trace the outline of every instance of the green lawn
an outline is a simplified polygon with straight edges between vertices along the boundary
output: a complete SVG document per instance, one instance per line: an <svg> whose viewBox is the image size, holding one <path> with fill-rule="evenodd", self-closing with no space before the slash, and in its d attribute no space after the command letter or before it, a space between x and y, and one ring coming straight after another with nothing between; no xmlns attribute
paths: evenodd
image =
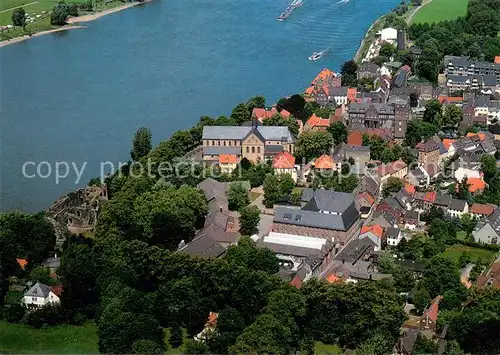
<svg viewBox="0 0 500 355"><path fill-rule="evenodd" d="M329 354L339 354L341 353L341 349L338 345L334 344L334 345L325 344L321 342L315 342L315 353L316 355Z"/></svg>
<svg viewBox="0 0 500 355"><path fill-rule="evenodd" d="M3 10L14 8L34 1L36 0L4 0L0 1L0 11L5 11Z"/></svg>
<svg viewBox="0 0 500 355"><path fill-rule="evenodd" d="M79 327L63 325L55 327L43 327L40 329L35 329L25 325L17 324L12 324L0 321L0 353L5 354L14 354L18 353L29 354L98 354L96 327L93 325L87 325Z"/></svg>
<svg viewBox="0 0 500 355"><path fill-rule="evenodd" d="M473 263L478 260L481 260L484 264L488 265L495 257L495 253L493 251L461 245L457 244L449 247L444 251L442 255L447 258L457 263L459 259L463 252L467 252L471 254Z"/></svg>
<svg viewBox="0 0 500 355"><path fill-rule="evenodd" d="M412 23L430 23L448 20L453 20L461 16L465 16L467 7L468 0L432 0L430 3L420 8L413 18Z"/></svg>
<svg viewBox="0 0 500 355"><path fill-rule="evenodd" d="M25 325L8 323L0 320L0 354L98 354L96 326L91 324L77 327L75 326L63 325L55 327L43 327L39 330ZM166 354L182 354L183 350L183 345L175 349L168 348ZM170 333L169 329L165 329L165 341L168 347L168 341L170 337ZM186 340L186 332L184 329L184 343Z"/></svg>
<svg viewBox="0 0 500 355"><path fill-rule="evenodd" d="M465 231L458 231L456 235L457 239L461 241L465 241L467 234Z"/></svg>

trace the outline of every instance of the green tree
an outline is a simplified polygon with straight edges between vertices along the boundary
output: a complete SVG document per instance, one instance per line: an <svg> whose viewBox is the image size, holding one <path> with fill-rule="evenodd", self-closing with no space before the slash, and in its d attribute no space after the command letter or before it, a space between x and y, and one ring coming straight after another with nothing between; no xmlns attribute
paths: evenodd
<svg viewBox="0 0 500 355"><path fill-rule="evenodd" d="M268 208L272 208L273 206L279 199L282 195L282 190L278 176L272 174L268 174L265 178L263 185L264 197L264 205Z"/></svg>
<svg viewBox="0 0 500 355"><path fill-rule="evenodd" d="M438 127L441 127L443 123L442 110L442 104L437 100L433 99L428 102L425 107L425 113L424 111L423 121L426 122L430 123Z"/></svg>
<svg viewBox="0 0 500 355"><path fill-rule="evenodd" d="M61 26L66 24L66 21L69 15L69 10L67 5L64 1L60 1L57 5L53 7L51 15L51 24Z"/></svg>
<svg viewBox="0 0 500 355"><path fill-rule="evenodd" d="M173 328L172 326L169 342L172 348L177 348L182 345L183 340L183 336L182 329L180 326L174 326Z"/></svg>
<svg viewBox="0 0 500 355"><path fill-rule="evenodd" d="M282 196L290 195L292 191L295 186L295 182L290 174L280 174L279 177L280 191Z"/></svg>
<svg viewBox="0 0 500 355"><path fill-rule="evenodd" d="M240 211L241 215L240 216L240 233L243 235L250 236L258 232L258 227L260 220L260 212L257 206L247 206Z"/></svg>
<svg viewBox="0 0 500 355"><path fill-rule="evenodd" d="M468 183L467 176L464 176L464 177L461 182L458 182L456 192L456 197L457 199L466 200L466 201L470 200L471 196L469 189L470 188L470 184Z"/></svg>
<svg viewBox="0 0 500 355"><path fill-rule="evenodd" d="M210 351L206 343L194 340L195 339L187 339L187 340L184 345L184 349L183 353L186 354L190 355L201 354L208 354Z"/></svg>
<svg viewBox="0 0 500 355"><path fill-rule="evenodd" d="M55 284L55 280L51 277L49 268L38 266L39 267L35 267L30 273L30 277L29 275L30 280L48 285L53 285Z"/></svg>
<svg viewBox="0 0 500 355"><path fill-rule="evenodd" d="M244 103L239 103L232 111L230 117L237 125L240 125L250 120L251 118L251 111L249 111L247 105Z"/></svg>
<svg viewBox="0 0 500 355"><path fill-rule="evenodd" d="M429 292L424 288L419 288L415 294L414 296L413 303L418 313L421 314L425 308L426 308L429 303L431 299Z"/></svg>
<svg viewBox="0 0 500 355"><path fill-rule="evenodd" d="M19 8L14 9L12 15L12 22L14 26L17 26L25 28L26 24L26 15L25 11L23 7L19 7Z"/></svg>
<svg viewBox="0 0 500 355"><path fill-rule="evenodd" d="M276 274L279 270L279 261L273 252L266 248L258 248L255 243L248 237L241 237L239 240L237 245L233 245L228 248L226 254L224 254L224 260L228 262L233 267L243 267L246 269L256 271L263 271L270 275Z"/></svg>
<svg viewBox="0 0 500 355"><path fill-rule="evenodd" d="M422 120L415 119L408 122L405 139L406 145L413 148L416 144L422 140L426 140L434 135L439 131L439 127L432 123L422 121Z"/></svg>
<svg viewBox="0 0 500 355"><path fill-rule="evenodd" d="M248 192L244 186L240 183L232 183L229 190L228 197L229 209L233 211L238 211L250 203Z"/></svg>
<svg viewBox="0 0 500 355"><path fill-rule="evenodd" d="M151 243L157 245L161 245L170 250L175 250L181 240L190 241L194 235L197 226L202 221L208 210L207 204L205 198L199 191L194 188L186 186L182 186L178 189L172 188L168 188L142 194L135 200L133 218L140 228L145 239Z"/></svg>
<svg viewBox="0 0 500 355"><path fill-rule="evenodd" d="M322 154L329 153L332 147L333 139L330 133L325 131L308 131L310 132L305 132L299 136L295 146L295 152L296 158L301 159L305 159L307 162L314 158L321 156Z"/></svg>
<svg viewBox="0 0 500 355"><path fill-rule="evenodd" d="M437 344L433 341L425 336L426 335L419 334L415 343L414 350L415 354L436 354L437 352Z"/></svg>
<svg viewBox="0 0 500 355"><path fill-rule="evenodd" d="M89 245L81 243L70 243L64 253L61 260L61 264L57 271L64 290L61 296L61 306L68 314L69 321L74 322L80 318L92 318L95 314L96 309L99 299L99 290L97 280L100 269L98 260L92 249Z"/></svg>
<svg viewBox="0 0 500 355"><path fill-rule="evenodd" d="M484 174L484 176L485 180L489 182L495 175L497 171L496 164L496 160L494 156L485 154L486 155L481 156L480 160L481 164L481 170Z"/></svg>
<svg viewBox="0 0 500 355"><path fill-rule="evenodd" d="M450 126L454 127L460 123L462 121L463 117L463 110L459 107L455 105L447 105L444 111L443 120L443 124L446 126Z"/></svg>
<svg viewBox="0 0 500 355"><path fill-rule="evenodd" d="M207 340L207 344L209 347L211 352L217 354L222 354L227 353L229 347L235 344L237 338L241 333L245 327L245 322L239 311L231 307L227 307L221 311L217 319L217 331Z"/></svg>
<svg viewBox="0 0 500 355"><path fill-rule="evenodd" d="M263 96L255 96L248 100L246 104L249 111L251 113L254 108L264 108L266 103L265 97Z"/></svg>
<svg viewBox="0 0 500 355"><path fill-rule="evenodd" d="M358 68L358 67L357 63L353 60L349 60L349 61L344 62L342 66L341 67L341 77L342 85L345 86L356 87L356 83L357 81L356 76Z"/></svg>
<svg viewBox="0 0 500 355"><path fill-rule="evenodd" d="M346 126L341 122L335 122L329 126L327 130L331 135L333 138L334 144L337 145L342 142L347 142L348 131L347 130Z"/></svg>
<svg viewBox="0 0 500 355"><path fill-rule="evenodd" d="M468 213L465 213L467 214L463 214L460 218L460 221L462 229L466 232L468 237L472 236L472 233L477 224L477 219L472 215Z"/></svg>
<svg viewBox="0 0 500 355"><path fill-rule="evenodd" d="M149 355L159 355L163 354L163 352L159 346L153 341L149 340L136 340L132 345L132 353L134 354Z"/></svg>
<svg viewBox="0 0 500 355"><path fill-rule="evenodd" d="M388 354L392 350L392 346L394 345L392 341L391 336L383 333L376 333L361 344L355 351L356 355L383 355Z"/></svg>
<svg viewBox="0 0 500 355"><path fill-rule="evenodd" d="M151 151L152 147L152 136L151 132L148 128L142 127L136 131L133 141L133 146L130 154L133 161L137 161L141 158L146 156Z"/></svg>
<svg viewBox="0 0 500 355"><path fill-rule="evenodd" d="M379 55L382 56L389 57L389 58L395 55L396 53L396 49L393 44L387 43L382 43L381 47L380 48Z"/></svg>

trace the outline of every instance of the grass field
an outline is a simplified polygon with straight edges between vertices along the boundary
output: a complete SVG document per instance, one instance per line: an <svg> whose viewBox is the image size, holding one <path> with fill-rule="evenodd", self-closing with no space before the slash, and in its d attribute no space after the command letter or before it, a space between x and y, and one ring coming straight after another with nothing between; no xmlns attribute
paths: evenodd
<svg viewBox="0 0 500 355"><path fill-rule="evenodd" d="M316 342L315 345L315 354L318 355L335 354L339 354L341 353L341 349L338 345L334 344L334 345L325 344L321 342Z"/></svg>
<svg viewBox="0 0 500 355"><path fill-rule="evenodd" d="M495 257L495 253L491 251L483 249L466 246L457 244L447 248L442 255L447 258L457 263L459 259L463 252L467 252L471 254L473 263L477 261L477 260L481 260L484 264L488 265Z"/></svg>
<svg viewBox="0 0 500 355"><path fill-rule="evenodd" d="M44 327L37 329L21 324L12 324L0 320L0 354L98 354L96 326L90 324L78 327L74 326L63 325L55 327ZM166 352L167 355L183 354L183 345L175 349L169 348ZM165 329L165 338L167 346L170 335L169 329ZM184 343L186 340L186 333L184 329Z"/></svg>
<svg viewBox="0 0 500 355"><path fill-rule="evenodd" d="M55 327L43 327L40 329L35 329L25 325L7 323L2 321L0 324L0 353L5 354L13 354L17 353L30 354L94 354L98 353L96 327L93 325L87 325L79 327L63 325Z"/></svg>
<svg viewBox="0 0 500 355"><path fill-rule="evenodd" d="M465 15L467 7L468 0L432 0L431 2L424 6L420 8L411 21L414 23L430 23L448 20L452 20Z"/></svg>

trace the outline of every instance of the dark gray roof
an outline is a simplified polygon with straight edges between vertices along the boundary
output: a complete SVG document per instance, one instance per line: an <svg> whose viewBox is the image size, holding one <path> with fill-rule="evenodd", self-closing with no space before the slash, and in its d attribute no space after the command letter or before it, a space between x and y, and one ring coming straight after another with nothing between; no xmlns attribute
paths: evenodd
<svg viewBox="0 0 500 355"><path fill-rule="evenodd" d="M302 209L312 211L320 211L320 210L332 212L337 212L341 213L345 211L353 204L355 199L353 194L334 191L332 190L319 189L313 190L312 195L310 189L304 189L302 195L302 201L309 201ZM310 196L309 200L305 199ZM308 190L307 192L304 190Z"/></svg>
<svg viewBox="0 0 500 355"><path fill-rule="evenodd" d="M401 232L399 228L389 227L386 230L386 234L388 237L397 238Z"/></svg>
<svg viewBox="0 0 500 355"><path fill-rule="evenodd" d="M458 75L447 75L447 81L450 81L454 83L463 83L470 82L470 78L468 76Z"/></svg>
<svg viewBox="0 0 500 355"><path fill-rule="evenodd" d="M463 200L456 199L452 198L450 204L448 208L451 210L456 211L463 211L467 202Z"/></svg>
<svg viewBox="0 0 500 355"><path fill-rule="evenodd" d="M406 219L414 219L418 221L419 219L419 213L416 211L406 211L404 214L403 218Z"/></svg>
<svg viewBox="0 0 500 355"><path fill-rule="evenodd" d="M365 255L373 252L376 245L370 238L363 238L361 239L353 239L336 255L334 260L338 261L342 261L348 263L353 263L361 259Z"/></svg>
<svg viewBox="0 0 500 355"><path fill-rule="evenodd" d="M358 72L367 72L371 73L376 74L379 68L379 66L373 63L368 62L364 62L366 63L361 64L358 69Z"/></svg>
<svg viewBox="0 0 500 355"><path fill-rule="evenodd" d="M393 114L394 112L394 106L383 103L350 103L349 106L349 112L352 113L356 112L357 113L363 113L372 108L376 110L378 113L382 113Z"/></svg>
<svg viewBox="0 0 500 355"><path fill-rule="evenodd" d="M226 195L226 185L211 178L207 178L199 183L196 187L203 192L207 201L209 201L215 198L222 200L227 200Z"/></svg>
<svg viewBox="0 0 500 355"><path fill-rule="evenodd" d="M496 86L497 84L497 80L495 75L485 75L482 77L483 85L488 86Z"/></svg>
<svg viewBox="0 0 500 355"><path fill-rule="evenodd" d="M60 266L61 258L59 257L49 257L42 262L42 266L52 268L57 268Z"/></svg>
<svg viewBox="0 0 500 355"><path fill-rule="evenodd" d="M247 126L203 126L203 139L210 139L217 140L221 139L234 140L243 140L251 131L255 130L266 140L273 140L293 142L293 138L287 126L259 126L255 127Z"/></svg>
<svg viewBox="0 0 500 355"><path fill-rule="evenodd" d="M401 347L404 349L400 349L401 352L407 354L413 354L414 347L417 339L418 338L419 330L417 329L410 329L406 331L401 339Z"/></svg>
<svg viewBox="0 0 500 355"><path fill-rule="evenodd" d="M24 296L31 297L40 297L47 298L51 291L48 285L38 282L30 288L24 295Z"/></svg>
<svg viewBox="0 0 500 355"><path fill-rule="evenodd" d="M299 257L308 257L313 256L321 259L325 257L331 251L333 247L333 243L328 239L321 249L292 245L275 243L267 242L264 237L263 239L259 240L258 245L269 249L275 253L285 255L291 255Z"/></svg>
<svg viewBox="0 0 500 355"><path fill-rule="evenodd" d="M276 154L283 151L284 150L282 145L266 145L265 148L265 153L274 153Z"/></svg>
<svg viewBox="0 0 500 355"><path fill-rule="evenodd" d="M332 87L331 89L330 87L329 95L332 96L347 96L348 88L346 87Z"/></svg>
<svg viewBox="0 0 500 355"><path fill-rule="evenodd" d="M382 226L383 227L388 227L393 226L396 222L396 220L394 216L387 212L374 211L374 218L372 222L374 224L378 224Z"/></svg>
<svg viewBox="0 0 500 355"><path fill-rule="evenodd" d="M451 195L447 194L440 194L442 195L438 195L436 199L434 204L443 207L448 207L450 203L452 198Z"/></svg>
<svg viewBox="0 0 500 355"><path fill-rule="evenodd" d="M307 210L298 210L293 208L283 207L278 207L275 213L274 222L286 224L333 230L347 231L359 218L359 213L356 208L354 202L351 202L347 209L340 214L331 214L318 212Z"/></svg>
<svg viewBox="0 0 500 355"><path fill-rule="evenodd" d="M241 147L216 146L204 146L203 149L203 155L219 155L224 154L241 155Z"/></svg>
<svg viewBox="0 0 500 355"><path fill-rule="evenodd" d="M186 246L178 251L192 255L196 255L209 258L216 258L223 254L225 250L223 247L212 238L208 236L200 236L190 241Z"/></svg>

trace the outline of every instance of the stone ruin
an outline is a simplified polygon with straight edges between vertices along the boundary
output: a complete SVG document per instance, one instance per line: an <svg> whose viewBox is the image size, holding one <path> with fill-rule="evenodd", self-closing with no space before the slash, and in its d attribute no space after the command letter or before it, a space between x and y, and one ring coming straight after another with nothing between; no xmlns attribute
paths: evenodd
<svg viewBox="0 0 500 355"><path fill-rule="evenodd" d="M53 223L59 240L64 238L61 234L66 228L70 233L77 234L82 234L93 230L97 222L97 217L101 202L109 200L106 185L102 186L88 186L69 193L58 200L48 209L47 214Z"/></svg>

